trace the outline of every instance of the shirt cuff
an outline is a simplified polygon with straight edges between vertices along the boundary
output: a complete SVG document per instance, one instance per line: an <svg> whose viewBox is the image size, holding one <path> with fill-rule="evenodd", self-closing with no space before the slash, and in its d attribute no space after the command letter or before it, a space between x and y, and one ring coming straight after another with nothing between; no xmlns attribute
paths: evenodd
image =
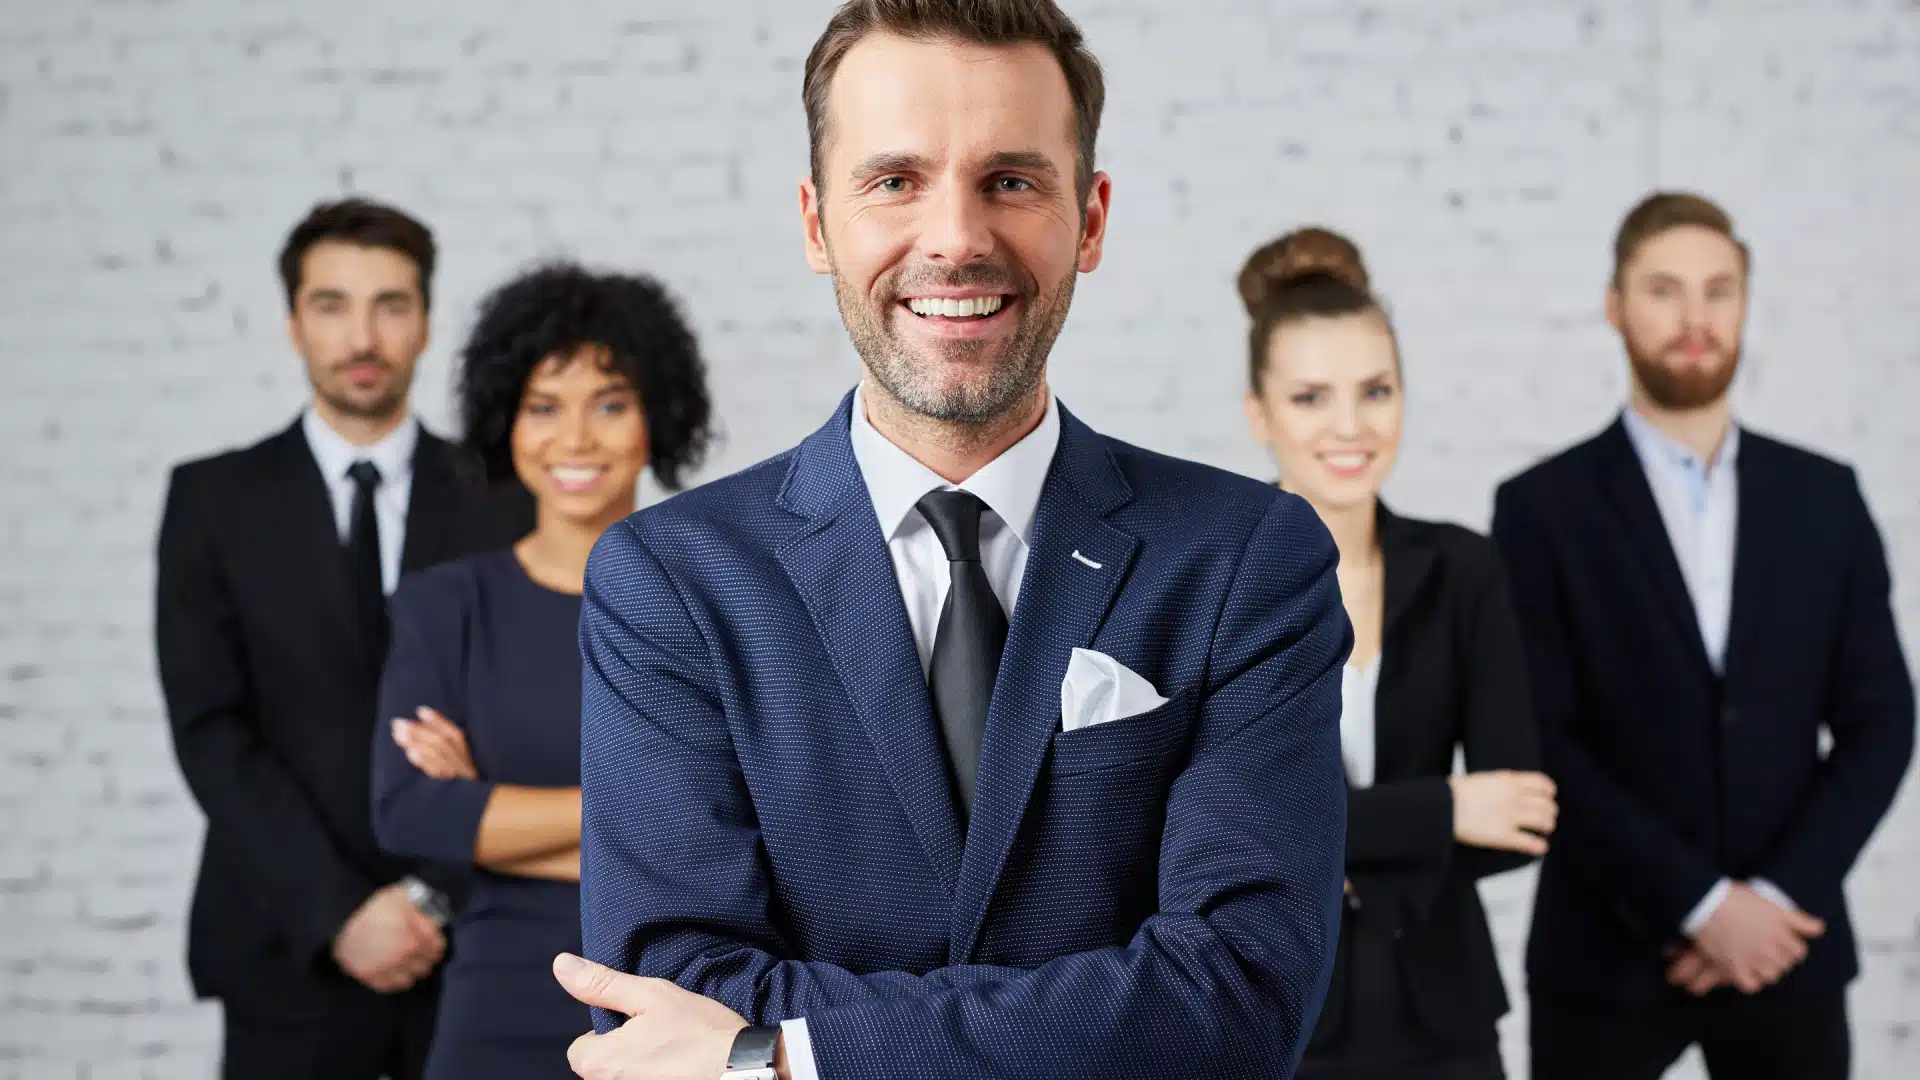
<svg viewBox="0 0 1920 1080"><path fill-rule="evenodd" d="M1761 897L1789 912L1799 912L1801 908L1782 890L1769 880L1755 877L1746 882Z"/></svg>
<svg viewBox="0 0 1920 1080"><path fill-rule="evenodd" d="M781 1026L785 1052L791 1080L820 1080L811 1045L808 1027L804 1017L782 1021Z"/></svg>
<svg viewBox="0 0 1920 1080"><path fill-rule="evenodd" d="M1698 934L1728 895L1733 884L1730 879L1721 877L1696 904L1687 915L1681 926L1682 933L1690 938Z"/></svg>

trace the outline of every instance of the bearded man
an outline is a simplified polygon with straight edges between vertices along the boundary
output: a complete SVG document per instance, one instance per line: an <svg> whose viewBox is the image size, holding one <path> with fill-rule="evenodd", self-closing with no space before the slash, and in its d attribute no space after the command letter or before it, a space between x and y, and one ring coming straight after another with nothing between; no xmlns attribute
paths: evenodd
<svg viewBox="0 0 1920 1080"><path fill-rule="evenodd" d="M1844 991L1859 965L1841 883L1894 797L1913 750L1912 686L1891 613L1889 577L1881 540L1850 468L1737 425L1730 402L1747 308L1750 255L1723 209L1696 195L1662 192L1634 207L1619 231L1605 310L1632 364L1631 402L1604 433L1506 482L1497 494L1493 536L1508 565L1527 650L1546 763L1561 795L1559 831L1542 867L1527 956L1534 1077L1653 1080L1695 1043L1715 1078L1818 1078L1846 1076L1850 1049Z"/></svg>

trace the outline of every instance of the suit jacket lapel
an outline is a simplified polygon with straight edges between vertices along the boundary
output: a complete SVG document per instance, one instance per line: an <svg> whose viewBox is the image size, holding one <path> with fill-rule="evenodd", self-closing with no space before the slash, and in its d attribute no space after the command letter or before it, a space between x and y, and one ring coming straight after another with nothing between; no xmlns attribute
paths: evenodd
<svg viewBox="0 0 1920 1080"><path fill-rule="evenodd" d="M1435 558L1432 548L1410 535L1406 524L1381 503L1377 507L1376 528L1382 550L1383 572L1383 607L1381 668L1376 688L1375 727L1375 783L1398 779L1402 774L1399 767L1402 756L1411 750L1413 741L1401 727L1410 714L1398 699L1402 684L1401 673L1409 659L1403 650L1390 647L1397 626L1432 574Z"/></svg>
<svg viewBox="0 0 1920 1080"><path fill-rule="evenodd" d="M1139 541L1103 519L1133 497L1103 440L1061 407L1061 438L1038 505L1022 584L1012 617L992 700L951 924L951 962L965 963L977 943L991 899L1060 719L1060 689L1073 648L1091 645L1137 553Z"/></svg>
<svg viewBox="0 0 1920 1080"><path fill-rule="evenodd" d="M961 866L962 836L927 685L890 556L852 450L848 432L852 394L847 395L829 423L800 446L777 502L810 520L774 553L807 608L902 806L945 890L953 896Z"/></svg>
<svg viewBox="0 0 1920 1080"><path fill-rule="evenodd" d="M1702 668L1712 670L1699 630L1698 618L1665 525L1643 467L1621 421L1617 421L1603 435L1608 452L1602 483L1622 518L1630 540L1648 574L1652 588L1669 618L1673 620L1694 661Z"/></svg>
<svg viewBox="0 0 1920 1080"><path fill-rule="evenodd" d="M287 552L286 581L290 594L304 595L315 610L321 640L329 640L356 664L366 664L368 650L351 607L346 559L330 492L298 423L273 441L270 463L276 482L265 487L270 531L284 538Z"/></svg>
<svg viewBox="0 0 1920 1080"><path fill-rule="evenodd" d="M457 478L451 458L452 447L422 428L411 463L412 475L402 548L401 569L403 573L422 569L441 560L448 531L454 524L461 508Z"/></svg>
<svg viewBox="0 0 1920 1080"><path fill-rule="evenodd" d="M1771 594L1767 584L1789 579L1778 572L1778 549L1774 539L1782 534L1783 501L1770 495L1773 476L1767 444L1742 431L1736 470L1736 532L1732 592L1724 670L1729 683L1735 675L1736 665L1752 647L1749 628L1764 624L1764 609Z"/></svg>

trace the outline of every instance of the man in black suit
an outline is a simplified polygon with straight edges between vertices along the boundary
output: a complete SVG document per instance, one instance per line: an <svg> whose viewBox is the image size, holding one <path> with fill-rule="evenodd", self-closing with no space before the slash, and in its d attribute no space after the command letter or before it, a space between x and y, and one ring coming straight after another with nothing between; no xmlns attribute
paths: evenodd
<svg viewBox="0 0 1920 1080"><path fill-rule="evenodd" d="M505 544L531 523L525 496L486 500L459 479L452 446L422 429L407 407L415 361L426 345L434 245L429 230L397 210L352 199L317 207L292 233L281 256L290 336L312 383L312 404L291 427L252 447L181 465L172 476L159 537L156 616L158 661L178 760L209 825L189 923L189 969L198 995L222 999L227 1013L223 1076L357 1080L418 1077L431 1033L447 894L458 878L381 854L371 831L368 764L385 633L385 599L399 575L477 547Z"/></svg>
<svg viewBox="0 0 1920 1080"><path fill-rule="evenodd" d="M1497 494L1493 535L1508 564L1526 643L1546 762L1561 791L1560 828L1542 869L1527 957L1535 1077L1652 1080L1696 1042L1716 1079L1844 1077L1851 1058L1844 990L1859 968L1842 881L1892 800L1913 751L1913 691L1890 608L1888 571L1880 537L1850 468L1735 425L1727 394L1738 364L1749 256L1723 210L1696 195L1656 194L1633 209L1620 230L1606 313L1624 340L1633 372L1630 407L1605 432L1504 484Z"/></svg>

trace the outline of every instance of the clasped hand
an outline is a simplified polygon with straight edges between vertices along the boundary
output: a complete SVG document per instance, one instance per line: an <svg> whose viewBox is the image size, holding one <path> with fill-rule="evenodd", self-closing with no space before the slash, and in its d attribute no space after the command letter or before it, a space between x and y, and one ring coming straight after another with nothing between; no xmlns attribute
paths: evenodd
<svg viewBox="0 0 1920 1080"><path fill-rule="evenodd" d="M1810 940L1825 933L1825 922L1803 912L1782 907L1744 883L1736 883L1689 944L1677 945L1668 951L1667 982L1698 997L1722 986L1731 986L1748 995L1774 984L1806 957Z"/></svg>

